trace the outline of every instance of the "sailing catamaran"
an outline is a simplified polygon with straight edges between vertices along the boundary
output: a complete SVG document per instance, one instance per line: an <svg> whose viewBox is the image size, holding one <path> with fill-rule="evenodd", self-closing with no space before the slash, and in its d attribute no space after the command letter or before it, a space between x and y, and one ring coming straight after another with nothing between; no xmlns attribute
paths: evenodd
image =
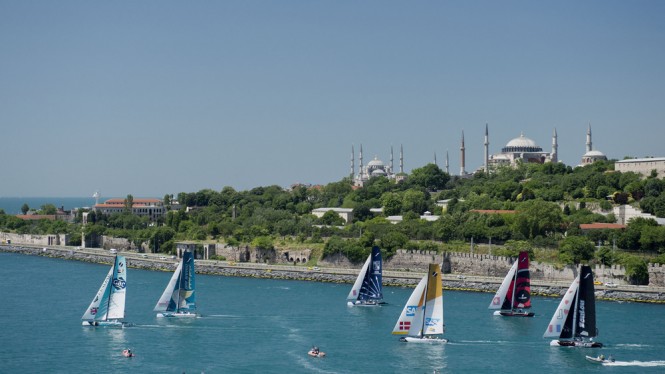
<svg viewBox="0 0 665 374"><path fill-rule="evenodd" d="M347 306L374 306L384 304L382 301L383 297L382 290L382 257L379 247L374 246L371 253L365 262L352 288L347 297Z"/></svg>
<svg viewBox="0 0 665 374"><path fill-rule="evenodd" d="M125 308L126 286L127 274L126 261L124 256L116 256L114 263L104 280L100 288L82 317L82 326L89 326L116 327L122 327L128 324L120 320L124 319Z"/></svg>
<svg viewBox="0 0 665 374"><path fill-rule="evenodd" d="M489 309L501 309L494 312L494 315L509 316L532 317L536 313L525 311L531 307L530 290L530 277L528 252L523 251L519 253L518 259L512 266L492 300Z"/></svg>
<svg viewBox="0 0 665 374"><path fill-rule="evenodd" d="M552 340L550 345L555 346L594 348L603 347L602 343L592 340L598 333L596 325L595 300L593 277L590 265L582 265L580 273L571 285L562 299L550 322L546 331L543 336L544 338L551 337L558 338L558 340Z"/></svg>
<svg viewBox="0 0 665 374"><path fill-rule="evenodd" d="M428 272L421 280L410 296L392 332L397 335L408 335L399 339L403 342L446 343L449 341L442 337L445 330L443 311L442 286L442 277L439 264L430 264Z"/></svg>
<svg viewBox="0 0 665 374"><path fill-rule="evenodd" d="M154 308L154 311L159 312L156 317L197 317L196 311L195 292L195 279L194 256L192 252L188 250L183 253L182 258L163 293Z"/></svg>

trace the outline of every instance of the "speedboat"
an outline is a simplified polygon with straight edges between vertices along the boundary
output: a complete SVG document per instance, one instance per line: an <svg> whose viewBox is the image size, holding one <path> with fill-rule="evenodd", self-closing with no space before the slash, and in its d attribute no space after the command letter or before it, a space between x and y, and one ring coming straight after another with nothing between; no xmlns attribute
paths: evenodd
<svg viewBox="0 0 665 374"><path fill-rule="evenodd" d="M588 361L595 363L599 363L601 364L614 362L615 361L613 357L611 356L610 356L607 358L604 357L604 355L596 356L598 357L588 356L589 355L585 356Z"/></svg>
<svg viewBox="0 0 665 374"><path fill-rule="evenodd" d="M325 352L320 351L318 348L314 347L308 351L308 355L313 357L322 358L320 357L325 357Z"/></svg>

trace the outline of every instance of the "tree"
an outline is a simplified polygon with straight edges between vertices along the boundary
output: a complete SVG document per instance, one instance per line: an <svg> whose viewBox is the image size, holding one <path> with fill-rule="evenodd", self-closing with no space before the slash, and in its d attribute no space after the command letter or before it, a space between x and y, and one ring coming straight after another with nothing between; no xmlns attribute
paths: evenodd
<svg viewBox="0 0 665 374"><path fill-rule="evenodd" d="M124 202L124 208L125 212L130 213L132 212L133 202L133 196L130 194L128 194Z"/></svg>
<svg viewBox="0 0 665 374"><path fill-rule="evenodd" d="M273 243L273 239L268 236L262 236L254 238L251 242L252 246L262 249L266 250L270 250L274 248Z"/></svg>
<svg viewBox="0 0 665 374"><path fill-rule="evenodd" d="M560 228L563 221L562 211L557 204L538 200L531 200L519 205L513 226L513 230L521 233L526 238L532 239L540 235L545 237L548 233L552 233Z"/></svg>
<svg viewBox="0 0 665 374"><path fill-rule="evenodd" d="M406 235L402 233L394 231L391 231L383 237L380 242L381 244L381 248L385 250L388 258L393 255L397 249L404 247L408 241L408 239Z"/></svg>
<svg viewBox="0 0 665 374"><path fill-rule="evenodd" d="M424 192L413 189L408 189L404 194L402 200L402 213L411 212L417 213L420 216L427 208L427 198Z"/></svg>
<svg viewBox="0 0 665 374"><path fill-rule="evenodd" d="M595 248L593 243L584 237L576 236L567 236L562 242L559 249L559 260L566 264L577 264L588 261L593 258Z"/></svg>
<svg viewBox="0 0 665 374"><path fill-rule="evenodd" d="M27 203L24 203L21 208L21 211L23 215L27 214L27 213L30 209Z"/></svg>
<svg viewBox="0 0 665 374"><path fill-rule="evenodd" d="M46 215L55 215L57 212L57 208L52 204L45 204L41 206L41 212L39 213Z"/></svg>
<svg viewBox="0 0 665 374"><path fill-rule="evenodd" d="M408 179L409 185L414 186L422 187L428 190L433 191L443 189L450 178L450 176L441 170L436 164L430 163L421 168L413 169Z"/></svg>
<svg viewBox="0 0 665 374"><path fill-rule="evenodd" d="M399 215L402 209L402 200L399 194L392 192L388 192L383 194L381 198L381 202L383 207L383 212L385 216Z"/></svg>
<svg viewBox="0 0 665 374"><path fill-rule="evenodd" d="M621 262L624 266L626 271L626 275L630 283L633 284L643 285L648 284L649 280L648 268L647 264L645 260L637 256L633 255L625 255Z"/></svg>

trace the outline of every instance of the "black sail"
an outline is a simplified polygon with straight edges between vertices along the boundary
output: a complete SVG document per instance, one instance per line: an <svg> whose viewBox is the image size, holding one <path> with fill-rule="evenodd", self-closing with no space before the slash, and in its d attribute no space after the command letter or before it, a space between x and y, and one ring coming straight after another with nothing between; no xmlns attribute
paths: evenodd
<svg viewBox="0 0 665 374"><path fill-rule="evenodd" d="M597 334L596 320L595 303L595 295L593 275L591 267L587 265L581 266L580 283L576 302L577 310L575 315L576 319L575 334L576 337L595 337Z"/></svg>

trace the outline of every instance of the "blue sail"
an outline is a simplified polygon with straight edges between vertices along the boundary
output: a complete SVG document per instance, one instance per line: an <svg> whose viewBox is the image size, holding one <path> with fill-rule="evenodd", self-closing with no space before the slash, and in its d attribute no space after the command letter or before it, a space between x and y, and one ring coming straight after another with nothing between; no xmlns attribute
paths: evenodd
<svg viewBox="0 0 665 374"><path fill-rule="evenodd" d="M195 285L195 263L193 253L189 251L183 253L182 264L183 262L182 270L178 284L178 286L180 297L179 296L180 301L176 311L188 311L192 312L196 310Z"/></svg>
<svg viewBox="0 0 665 374"><path fill-rule="evenodd" d="M368 268L365 273L361 288L360 287L358 300L367 301L371 300L374 301L380 301L383 299L382 286L382 258L380 249L376 246L373 246Z"/></svg>

